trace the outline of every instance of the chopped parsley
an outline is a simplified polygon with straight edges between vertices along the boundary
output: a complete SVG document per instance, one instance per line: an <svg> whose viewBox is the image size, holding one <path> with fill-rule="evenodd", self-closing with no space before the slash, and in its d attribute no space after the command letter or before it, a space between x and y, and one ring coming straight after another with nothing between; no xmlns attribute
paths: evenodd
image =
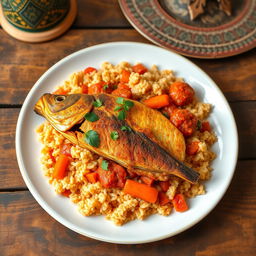
<svg viewBox="0 0 256 256"><path fill-rule="evenodd" d="M96 131L92 130L90 130L86 132L84 136L84 138L85 142L94 147L99 147L100 143L100 140L99 135Z"/></svg>
<svg viewBox="0 0 256 256"><path fill-rule="evenodd" d="M101 168L104 170L108 170L108 167L109 163L105 160L103 160L101 164Z"/></svg>
<svg viewBox="0 0 256 256"><path fill-rule="evenodd" d="M105 90L110 87L106 84L106 85L103 86L103 89Z"/></svg>
<svg viewBox="0 0 256 256"><path fill-rule="evenodd" d="M110 135L111 139L113 140L117 140L119 137L119 135L117 131L112 131Z"/></svg>
<svg viewBox="0 0 256 256"><path fill-rule="evenodd" d="M202 123L199 119L197 122L197 130L201 130L202 126Z"/></svg>
<svg viewBox="0 0 256 256"><path fill-rule="evenodd" d="M91 121L89 122L94 122L100 119L99 118L94 112L90 112L88 113L84 116L86 120Z"/></svg>
<svg viewBox="0 0 256 256"><path fill-rule="evenodd" d="M100 99L96 99L93 103L94 106L97 107L101 107L103 104L101 100Z"/></svg>
<svg viewBox="0 0 256 256"><path fill-rule="evenodd" d="M119 120L125 120L127 112L128 110L129 112L130 108L134 106L134 103L131 101L123 99L125 98L119 97L116 99L116 103L120 104L122 106L116 106L114 110L117 111L119 111L117 116Z"/></svg>
<svg viewBox="0 0 256 256"><path fill-rule="evenodd" d="M121 129L122 131L126 131L131 132L132 131L130 127L128 126L122 126Z"/></svg>

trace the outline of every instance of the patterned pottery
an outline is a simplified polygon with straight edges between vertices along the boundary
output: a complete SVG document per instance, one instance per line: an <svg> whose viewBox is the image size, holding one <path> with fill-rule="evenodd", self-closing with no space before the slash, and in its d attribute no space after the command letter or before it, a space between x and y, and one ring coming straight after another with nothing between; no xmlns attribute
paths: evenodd
<svg viewBox="0 0 256 256"><path fill-rule="evenodd" d="M54 38L65 32L73 22L76 15L76 0L1 0L1 7L0 19L2 27L10 34L14 37L18 39L30 42L39 42L49 40Z"/></svg>
<svg viewBox="0 0 256 256"><path fill-rule="evenodd" d="M207 1L206 13L191 21L187 7L189 0L118 0L123 12L132 25L145 37L155 43L163 47L174 51L184 55L199 58L220 58L235 55L256 47L256 0L240 0L232 1L232 13L229 17L217 7L217 0Z"/></svg>

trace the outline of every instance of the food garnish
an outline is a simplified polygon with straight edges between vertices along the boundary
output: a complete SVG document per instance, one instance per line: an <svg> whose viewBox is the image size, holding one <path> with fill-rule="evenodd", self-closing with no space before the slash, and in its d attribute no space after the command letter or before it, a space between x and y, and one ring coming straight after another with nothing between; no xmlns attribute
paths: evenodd
<svg viewBox="0 0 256 256"><path fill-rule="evenodd" d="M91 121L89 122L94 122L100 119L99 118L94 112L90 112L88 113L84 116L86 120Z"/></svg>
<svg viewBox="0 0 256 256"><path fill-rule="evenodd" d="M112 131L110 135L112 139L113 140L117 140L119 137L119 135L117 131Z"/></svg>
<svg viewBox="0 0 256 256"><path fill-rule="evenodd" d="M101 167L103 170L108 170L108 165L109 165L108 161L104 160L102 160Z"/></svg>
<svg viewBox="0 0 256 256"><path fill-rule="evenodd" d="M92 130L89 130L89 131L85 133L85 138L84 138L86 142L90 145L94 147L99 147L100 143L100 140L99 135L96 131Z"/></svg>
<svg viewBox="0 0 256 256"><path fill-rule="evenodd" d="M100 99L96 99L93 103L94 106L97 107L101 107L103 104L101 100Z"/></svg>

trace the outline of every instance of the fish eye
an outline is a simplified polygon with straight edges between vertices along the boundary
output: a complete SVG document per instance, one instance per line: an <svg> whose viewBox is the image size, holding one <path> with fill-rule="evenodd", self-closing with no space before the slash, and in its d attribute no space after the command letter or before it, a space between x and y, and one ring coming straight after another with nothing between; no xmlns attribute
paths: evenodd
<svg viewBox="0 0 256 256"><path fill-rule="evenodd" d="M57 102L61 102L65 100L66 96L62 95L59 95L55 97L55 101Z"/></svg>

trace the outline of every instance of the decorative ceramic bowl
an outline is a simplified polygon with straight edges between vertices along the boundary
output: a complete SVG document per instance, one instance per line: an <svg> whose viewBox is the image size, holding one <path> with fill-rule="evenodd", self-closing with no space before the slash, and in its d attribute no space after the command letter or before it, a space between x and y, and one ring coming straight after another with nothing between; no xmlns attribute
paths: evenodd
<svg viewBox="0 0 256 256"><path fill-rule="evenodd" d="M11 35L16 38L25 41L34 42L38 42L48 40L58 36L67 30L74 20L76 13L76 0L2 0L2 10L0 10L0 19L2 27Z"/></svg>

